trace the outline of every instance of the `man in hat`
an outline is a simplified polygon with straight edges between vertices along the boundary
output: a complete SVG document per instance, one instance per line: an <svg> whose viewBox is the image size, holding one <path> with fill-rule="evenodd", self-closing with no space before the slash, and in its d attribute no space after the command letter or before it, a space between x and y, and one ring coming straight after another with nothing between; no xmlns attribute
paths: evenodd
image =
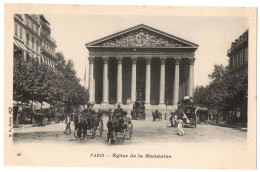
<svg viewBox="0 0 260 172"><path fill-rule="evenodd" d="M93 110L93 104L89 103L88 102L87 107L84 111L83 109L83 113L88 115L92 115L96 112Z"/></svg>
<svg viewBox="0 0 260 172"><path fill-rule="evenodd" d="M116 110L115 108L114 115L116 115L116 117L122 117L123 113L123 109L122 109L120 104L119 103Z"/></svg>
<svg viewBox="0 0 260 172"><path fill-rule="evenodd" d="M87 107L83 112L82 118L83 120L82 124L83 132L83 139L86 140L87 129L87 125L90 125L86 123L88 122L86 121L89 121L93 119L93 115L95 115L95 111L91 108L93 108L93 104L89 103L88 102Z"/></svg>

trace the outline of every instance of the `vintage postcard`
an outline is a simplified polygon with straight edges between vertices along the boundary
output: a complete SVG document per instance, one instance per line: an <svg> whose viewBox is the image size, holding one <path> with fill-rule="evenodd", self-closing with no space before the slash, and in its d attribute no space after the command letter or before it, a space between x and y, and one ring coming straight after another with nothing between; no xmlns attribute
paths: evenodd
<svg viewBox="0 0 260 172"><path fill-rule="evenodd" d="M215 169L256 169L256 65L257 9L245 7L196 7L144 6L101 6L79 5L5 4L5 26L4 63L5 67L4 104L4 164L8 166L48 166L154 168Z"/></svg>

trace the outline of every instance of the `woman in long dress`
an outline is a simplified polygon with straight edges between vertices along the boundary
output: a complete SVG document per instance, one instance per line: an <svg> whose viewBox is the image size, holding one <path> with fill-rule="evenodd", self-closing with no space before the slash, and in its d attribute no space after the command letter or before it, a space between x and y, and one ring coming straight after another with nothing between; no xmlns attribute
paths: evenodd
<svg viewBox="0 0 260 172"><path fill-rule="evenodd" d="M178 132L179 136L183 136L184 134L183 125L183 121L182 116L179 115L177 119L178 128Z"/></svg>

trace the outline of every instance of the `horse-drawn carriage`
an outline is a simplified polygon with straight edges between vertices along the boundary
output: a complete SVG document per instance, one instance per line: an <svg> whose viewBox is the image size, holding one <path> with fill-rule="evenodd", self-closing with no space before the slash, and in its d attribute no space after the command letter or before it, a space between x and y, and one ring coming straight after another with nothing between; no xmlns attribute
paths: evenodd
<svg viewBox="0 0 260 172"><path fill-rule="evenodd" d="M142 102L136 101L133 106L133 111L132 109L131 114L132 120L138 120L136 119L145 120L146 116L144 102Z"/></svg>
<svg viewBox="0 0 260 172"><path fill-rule="evenodd" d="M162 120L162 116L161 112L157 109L153 112L152 113L153 121L157 121L155 120L161 121Z"/></svg>
<svg viewBox="0 0 260 172"><path fill-rule="evenodd" d="M199 124L203 124L201 123L205 124L208 124L209 120L209 112L207 108L198 107L195 109L195 113L197 117L197 123Z"/></svg>
<svg viewBox="0 0 260 172"><path fill-rule="evenodd" d="M196 128L197 121L197 117L195 113L195 110L196 108L193 103L188 96L185 96L182 101L179 101L178 106L178 111L179 115L181 115L184 122L184 127L189 127Z"/></svg>
<svg viewBox="0 0 260 172"><path fill-rule="evenodd" d="M125 111L122 112L124 113L115 112L115 113L110 115L107 124L108 131L107 136L107 140L109 144L114 143L116 140L117 142L117 133L121 133L122 137L123 138L121 138L124 143L125 140L127 135L128 135L128 139L131 139L133 131L133 125L129 117L127 117L127 112Z"/></svg>
<svg viewBox="0 0 260 172"><path fill-rule="evenodd" d="M88 131L91 133L91 137L93 140L97 134L98 131L100 133L98 134L101 138L104 129L103 122L103 118L102 113L95 113L95 111L90 110L86 110L76 116L74 122L75 127L75 131L74 136L75 134L76 139L82 139L86 140Z"/></svg>
<svg viewBox="0 0 260 172"><path fill-rule="evenodd" d="M33 112L32 115L32 125L35 126L37 124L44 126L48 123L47 122L46 113L45 113L40 110L41 111Z"/></svg>

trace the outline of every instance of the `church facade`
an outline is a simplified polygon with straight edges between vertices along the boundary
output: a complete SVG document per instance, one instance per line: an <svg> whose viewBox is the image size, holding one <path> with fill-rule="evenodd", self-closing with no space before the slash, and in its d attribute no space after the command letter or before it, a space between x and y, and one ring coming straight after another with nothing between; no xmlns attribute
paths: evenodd
<svg viewBox="0 0 260 172"><path fill-rule="evenodd" d="M89 102L94 103L94 109L113 109L116 104L120 104L125 109L131 109L134 101L144 101L146 110L152 109L169 110L175 110L179 100L186 96L193 97L194 87L194 64L195 58L194 54L198 47L198 45L145 25L141 24L136 26L94 41L86 44L85 45L89 52Z"/></svg>

